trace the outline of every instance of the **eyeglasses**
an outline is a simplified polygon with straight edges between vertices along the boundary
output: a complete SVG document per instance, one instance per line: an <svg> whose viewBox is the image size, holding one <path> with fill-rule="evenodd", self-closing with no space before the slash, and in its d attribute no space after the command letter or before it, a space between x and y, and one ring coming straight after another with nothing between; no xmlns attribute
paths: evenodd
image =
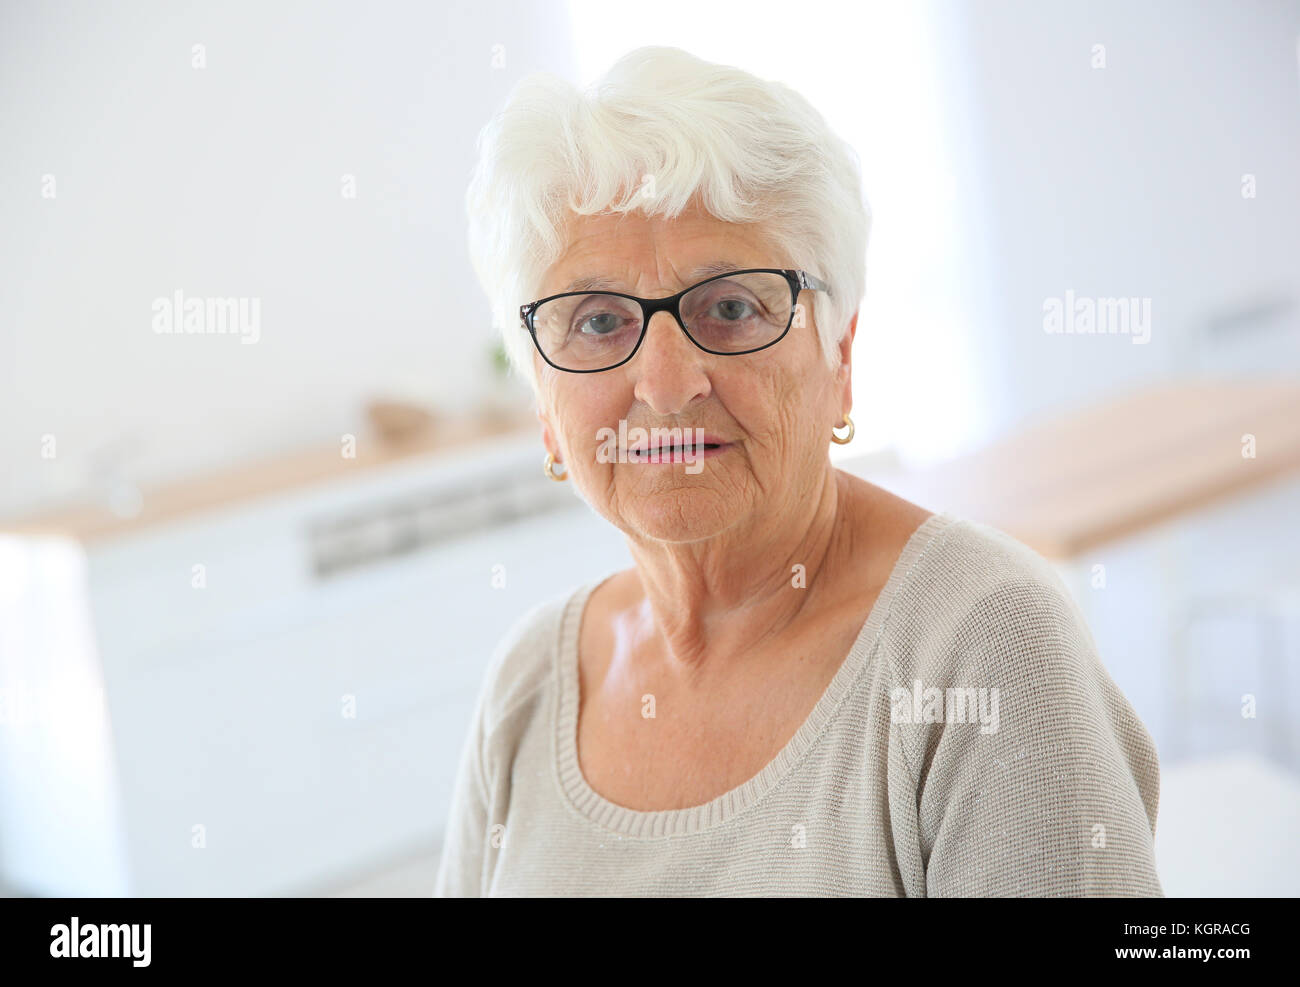
<svg viewBox="0 0 1300 987"><path fill-rule="evenodd" d="M652 315L660 311L670 312L690 341L708 354L739 355L767 348L784 337L794 322L800 290L830 291L828 284L800 269L747 269L713 276L667 298L647 299L616 292L570 292L555 295L521 306L520 317L543 359L558 371L588 373L612 369L630 360L640 346Z"/></svg>

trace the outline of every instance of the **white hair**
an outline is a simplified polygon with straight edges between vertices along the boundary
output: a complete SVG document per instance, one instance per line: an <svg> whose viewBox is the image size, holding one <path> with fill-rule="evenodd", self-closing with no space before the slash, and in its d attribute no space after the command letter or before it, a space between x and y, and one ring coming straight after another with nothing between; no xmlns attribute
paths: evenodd
<svg viewBox="0 0 1300 987"><path fill-rule="evenodd" d="M564 231L570 216L634 210L671 219L680 214L696 196L707 213L724 222L753 224L798 267L827 282L830 292L812 292L814 318L828 367L836 365L838 345L863 296L870 211L863 196L858 157L803 97L781 83L764 80L736 68L707 62L675 47L643 47L627 54L584 94L556 75L536 74L517 82L504 107L479 134L477 163L466 195L471 263L488 297L510 366L537 391L532 339L520 323L518 307L540 297L542 278L565 250Z"/></svg>

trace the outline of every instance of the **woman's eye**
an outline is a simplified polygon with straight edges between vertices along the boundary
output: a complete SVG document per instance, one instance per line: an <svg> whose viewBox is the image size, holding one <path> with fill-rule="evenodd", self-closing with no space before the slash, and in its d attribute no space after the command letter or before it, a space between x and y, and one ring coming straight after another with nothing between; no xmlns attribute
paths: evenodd
<svg viewBox="0 0 1300 987"><path fill-rule="evenodd" d="M619 327L620 317L612 313L604 313L587 317L579 325L579 331L587 334L604 335L614 331Z"/></svg>
<svg viewBox="0 0 1300 987"><path fill-rule="evenodd" d="M735 299L719 301L714 307L715 313L721 318L728 321L734 321L746 318L753 314L752 307L746 302Z"/></svg>

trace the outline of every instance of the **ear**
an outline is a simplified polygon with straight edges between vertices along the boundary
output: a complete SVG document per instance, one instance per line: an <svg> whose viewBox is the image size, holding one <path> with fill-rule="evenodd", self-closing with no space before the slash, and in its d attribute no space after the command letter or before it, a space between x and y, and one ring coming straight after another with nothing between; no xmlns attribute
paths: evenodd
<svg viewBox="0 0 1300 987"><path fill-rule="evenodd" d="M855 335L859 312L855 312L852 317L839 343L839 352L840 360L837 370L837 381L840 385L842 390L842 411L851 411L852 403L851 369L852 353L852 345Z"/></svg>
<svg viewBox="0 0 1300 987"><path fill-rule="evenodd" d="M534 351L532 355L535 376L539 383L539 387L535 392L534 408L537 419L541 426L541 436L544 448L560 462L560 448L555 436L555 432L544 409L546 404L542 399L540 384L545 367L538 354Z"/></svg>
<svg viewBox="0 0 1300 987"><path fill-rule="evenodd" d="M553 432L550 423L540 406L536 409L536 415L541 427L542 442L547 451L559 459L559 448L555 441Z"/></svg>

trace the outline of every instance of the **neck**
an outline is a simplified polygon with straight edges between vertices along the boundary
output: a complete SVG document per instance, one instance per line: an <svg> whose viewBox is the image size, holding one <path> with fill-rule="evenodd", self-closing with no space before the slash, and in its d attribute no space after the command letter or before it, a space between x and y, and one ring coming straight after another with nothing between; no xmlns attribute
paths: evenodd
<svg viewBox="0 0 1300 987"><path fill-rule="evenodd" d="M829 464L816 482L797 499L794 513L783 512L779 518L763 517L702 542L681 544L635 541L629 543L646 600L639 609L642 626L654 623L648 636L661 642L665 662L686 677L700 679L708 672L741 660L773 641L820 597L819 588L831 584L837 556L839 523L850 502L848 478Z"/></svg>

